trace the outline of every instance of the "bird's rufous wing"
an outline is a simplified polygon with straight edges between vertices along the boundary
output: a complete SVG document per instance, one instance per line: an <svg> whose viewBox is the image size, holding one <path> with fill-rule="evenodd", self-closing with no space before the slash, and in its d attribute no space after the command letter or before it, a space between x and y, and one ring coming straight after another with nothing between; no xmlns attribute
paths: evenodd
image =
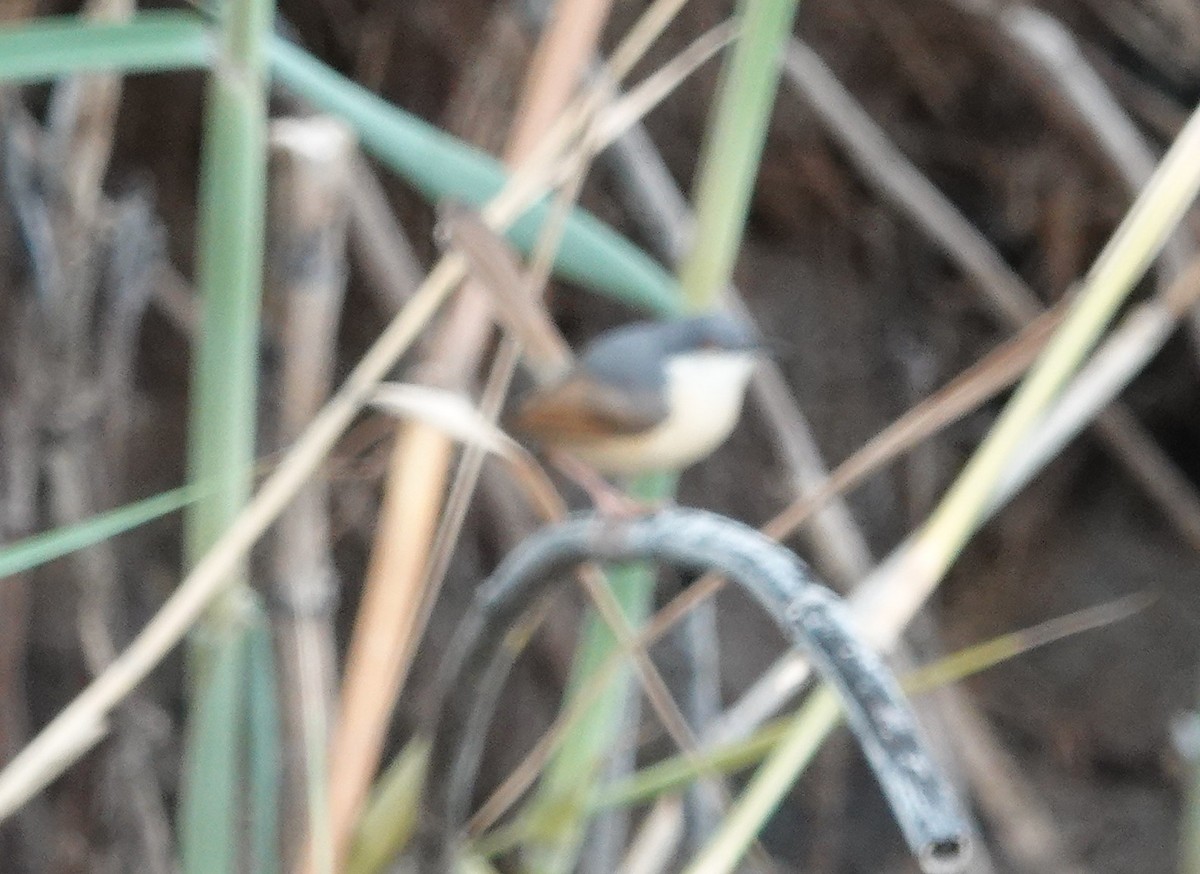
<svg viewBox="0 0 1200 874"><path fill-rule="evenodd" d="M543 442L584 442L605 437L634 435L648 430L663 422L667 413L665 402L659 392L618 389L574 371L560 382L536 390L521 401L509 421L513 429Z"/></svg>

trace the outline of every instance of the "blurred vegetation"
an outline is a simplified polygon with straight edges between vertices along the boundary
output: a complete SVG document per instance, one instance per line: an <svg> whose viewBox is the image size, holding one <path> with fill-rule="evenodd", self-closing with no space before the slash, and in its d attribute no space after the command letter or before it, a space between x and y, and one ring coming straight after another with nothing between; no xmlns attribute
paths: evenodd
<svg viewBox="0 0 1200 874"><path fill-rule="evenodd" d="M529 258L530 282L572 343L627 319L727 304L750 315L777 350L731 443L693 471L634 484L637 495L711 507L788 539L847 600L864 633L906 666L968 646L975 678L944 662L940 693L919 699L932 738L974 802L980 871L1197 871L1196 559L1200 536L1196 215L1200 10L1166 0L1075 0L1038 4L930 0L835 4L756 0L608 4L602 0L235 4L140 11L125 0L91 0L81 9L11 0L0 28L0 275L0 760L0 853L5 871L381 871L413 849L424 769L420 722L453 626L477 584L538 521L505 467L437 432L435 399L399 425L370 406L383 377L464 394L489 418L526 384L512 340L496 340L492 300L433 244L434 207L445 196L468 201ZM787 706L802 669L764 618L727 591L696 607L720 582L659 579L644 566L611 574L632 632L594 614L584 588L567 584L510 639L517 669L502 688L475 795L481 805L462 870L754 870L915 871L829 699L815 692L787 719L757 726ZM668 690L680 704L638 700L639 682ZM631 670L626 645L634 631L650 656ZM708 775L765 761L754 777ZM587 498L555 478L572 507Z"/></svg>

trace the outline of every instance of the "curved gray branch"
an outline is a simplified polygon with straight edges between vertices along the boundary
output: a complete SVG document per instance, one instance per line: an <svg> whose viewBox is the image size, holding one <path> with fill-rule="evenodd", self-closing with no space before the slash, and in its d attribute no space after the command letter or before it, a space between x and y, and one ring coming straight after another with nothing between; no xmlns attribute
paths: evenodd
<svg viewBox="0 0 1200 874"><path fill-rule="evenodd" d="M811 570L789 550L743 524L705 511L673 509L630 520L581 515L538 532L515 549L481 588L456 633L442 667L440 703L426 723L432 746L422 845L423 872L453 871L452 858L467 816L486 731L514 655L504 638L528 607L564 573L583 561L618 562L650 560L689 570L719 570L751 594L772 617L793 645L805 649L821 676L837 688L850 724L875 772L906 839L926 870L954 870L966 855L966 828L956 796L927 752L914 715L897 682L880 657L861 641L840 598L818 582Z"/></svg>

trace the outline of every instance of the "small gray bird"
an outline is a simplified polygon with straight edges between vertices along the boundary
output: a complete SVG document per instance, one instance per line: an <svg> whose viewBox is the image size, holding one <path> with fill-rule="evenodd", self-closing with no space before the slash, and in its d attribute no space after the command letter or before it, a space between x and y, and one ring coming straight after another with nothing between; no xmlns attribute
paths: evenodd
<svg viewBox="0 0 1200 874"><path fill-rule="evenodd" d="M683 469L708 455L728 437L740 416L745 390L762 344L750 325L724 312L666 321L635 323L601 334L576 358L540 302L528 296L519 261L511 247L488 227L474 209L449 200L439 204L438 243L466 259L470 273L494 294L497 315L523 343L523 360L540 386L523 398L506 425L534 440L562 462L581 461L603 474L620 475ZM588 471L576 468L571 475L588 488Z"/></svg>
<svg viewBox="0 0 1200 874"><path fill-rule="evenodd" d="M758 336L746 323L721 312L670 321L634 323L599 335L583 352L563 378L534 390L520 401L510 424L548 449L568 453L605 474L624 475L685 468L707 456L729 436L739 419L746 388L762 346Z"/></svg>

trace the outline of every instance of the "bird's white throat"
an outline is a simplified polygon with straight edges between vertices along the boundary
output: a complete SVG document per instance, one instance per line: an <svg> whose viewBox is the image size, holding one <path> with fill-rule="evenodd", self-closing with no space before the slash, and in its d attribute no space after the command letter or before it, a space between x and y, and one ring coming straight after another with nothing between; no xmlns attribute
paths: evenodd
<svg viewBox="0 0 1200 874"><path fill-rule="evenodd" d="M683 469L709 454L729 436L739 419L747 384L758 360L752 353L723 350L702 350L674 356L666 365L666 387L669 413L665 421L646 433L599 441L574 449L579 457L606 473L628 475L654 471Z"/></svg>

